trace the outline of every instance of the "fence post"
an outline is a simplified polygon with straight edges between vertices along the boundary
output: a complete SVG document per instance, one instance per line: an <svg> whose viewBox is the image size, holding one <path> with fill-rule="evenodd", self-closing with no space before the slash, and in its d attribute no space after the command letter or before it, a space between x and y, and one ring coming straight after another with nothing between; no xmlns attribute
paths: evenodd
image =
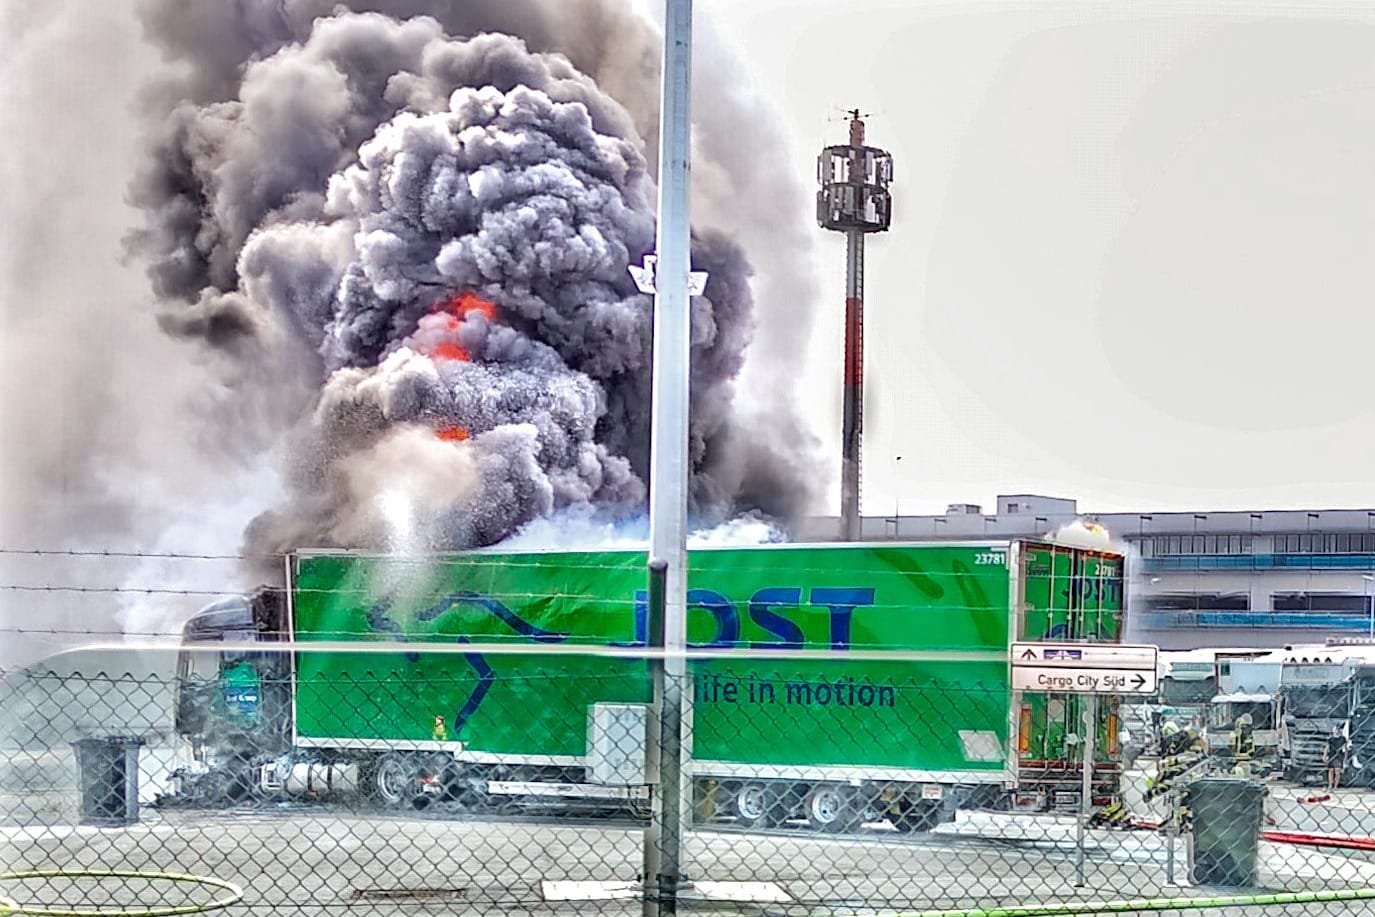
<svg viewBox="0 0 1375 917"><path fill-rule="evenodd" d="M654 698L648 724L646 748L646 774L654 789L651 817L645 833L643 870L645 889L643 917L668 917L676 913L677 897L681 868L681 804L682 682L676 675L668 676L665 658L661 655L650 660ZM657 558L650 561L648 592L649 646L662 652L665 647L665 601L668 564Z"/></svg>
<svg viewBox="0 0 1375 917"><path fill-rule="evenodd" d="M658 191L652 356L650 477L649 484L651 562L651 587L658 591L658 616L663 624L657 648L668 653L656 671L659 688L658 783L652 818L659 826L648 837L660 846L645 881L656 883L659 916L675 914L679 881L682 809L683 686L685 682L687 535L687 489L691 468L689 454L689 388L691 357L691 242L690 205L692 0L664 0L664 32L660 116Z"/></svg>
<svg viewBox="0 0 1375 917"><path fill-rule="evenodd" d="M1166 873L1167 885L1175 885L1175 847L1177 839L1179 811L1177 790L1172 786L1169 791L1168 822L1166 828Z"/></svg>
<svg viewBox="0 0 1375 917"><path fill-rule="evenodd" d="M1077 833L1076 878L1075 887L1083 887L1085 883L1085 855L1086 829L1092 810L1092 783L1096 745L1097 694L1087 694L1085 698L1084 711L1084 738L1082 744L1083 752L1081 802Z"/></svg>

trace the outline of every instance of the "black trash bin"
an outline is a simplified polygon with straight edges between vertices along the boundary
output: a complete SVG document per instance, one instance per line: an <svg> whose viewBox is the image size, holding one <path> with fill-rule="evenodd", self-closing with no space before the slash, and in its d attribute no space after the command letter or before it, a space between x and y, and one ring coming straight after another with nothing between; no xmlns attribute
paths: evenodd
<svg viewBox="0 0 1375 917"><path fill-rule="evenodd" d="M1197 885L1232 887L1255 887L1258 883L1258 841L1263 822L1266 788L1260 783L1243 778L1207 777L1192 782L1185 789L1182 801L1189 811L1192 828L1190 866L1190 879Z"/></svg>
<svg viewBox="0 0 1375 917"><path fill-rule="evenodd" d="M139 755L145 740L135 737L85 738L73 743L78 771L81 822L86 825L119 826L137 823L139 819Z"/></svg>

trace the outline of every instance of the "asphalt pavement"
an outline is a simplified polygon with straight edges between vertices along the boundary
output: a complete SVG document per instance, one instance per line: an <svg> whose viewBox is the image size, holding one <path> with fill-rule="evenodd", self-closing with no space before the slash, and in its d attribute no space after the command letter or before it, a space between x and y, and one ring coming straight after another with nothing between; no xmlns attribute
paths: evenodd
<svg viewBox="0 0 1375 917"><path fill-rule="evenodd" d="M12 871L29 869L162 871L208 876L241 885L245 898L227 914L576 913L639 913L638 889L644 833L638 824L591 819L527 818L494 819L440 812L386 814L348 811L341 806L290 805L272 808L213 811L145 809L139 824L121 828L87 827L46 819L9 818L0 830L0 867ZM1153 832L1090 831L1087 836L1084 887L1075 887L1076 825L1069 816L962 813L958 821L929 834L907 837L878 825L855 837L828 837L797 829L758 833L724 829L694 830L686 840L686 901L695 909L791 914L888 913L1016 904L1211 894L1186 884L1187 845L1176 842L1176 886L1167 884L1168 849L1165 838ZM1310 890L1375 886L1375 865L1328 852L1267 844L1261 846L1262 885L1269 889ZM74 892L93 900L94 889L53 884L23 890L33 903L71 903ZM113 900L162 900L169 890L153 884L108 895ZM1295 913L1359 913L1363 905L1326 904L1300 907Z"/></svg>
<svg viewBox="0 0 1375 917"><path fill-rule="evenodd" d="M299 803L217 811L144 807L138 825L101 829L78 824L75 769L69 745L0 749L0 870L122 870L187 874L234 883L245 893L225 914L638 914L643 851L643 826L613 819L523 816L497 819L440 808L418 813ZM929 834L908 836L879 823L852 837L821 836L797 826L762 833L711 825L689 832L685 848L685 908L786 915L910 913L963 908L1229 894L1188 884L1189 844L1151 831L1088 830L1084 840L1084 884L1076 884L1078 827L1072 815L969 812ZM1360 854L1263 842L1259 848L1260 888L1299 892L1375 888L1375 864ZM0 893L32 904L110 907L201 900L215 891L131 880L0 881ZM1354 827L1375 836L1375 794L1345 789L1323 802L1311 791L1275 785L1266 804L1279 829L1351 833ZM176 757L171 746L154 743L142 755L143 799L150 803ZM1326 902L1267 909L1267 913L1375 914L1375 902ZM1132 807L1145 816L1159 804L1136 799ZM1241 906L1220 909L1225 917L1255 912Z"/></svg>

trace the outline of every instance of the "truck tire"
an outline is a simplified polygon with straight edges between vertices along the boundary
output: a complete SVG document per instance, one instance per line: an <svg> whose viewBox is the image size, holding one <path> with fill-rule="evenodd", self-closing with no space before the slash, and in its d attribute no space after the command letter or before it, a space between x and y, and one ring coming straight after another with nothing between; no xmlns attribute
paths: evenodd
<svg viewBox="0 0 1375 917"><path fill-rule="evenodd" d="M449 764L440 771L443 790L441 796L443 801L457 804L460 809L467 811L475 811L486 807L487 801L478 783L465 767Z"/></svg>
<svg viewBox="0 0 1375 917"><path fill-rule="evenodd" d="M819 784L811 788L805 796L803 807L810 826L815 830L836 833L850 832L861 825L861 814L849 787L833 784Z"/></svg>
<svg viewBox="0 0 1375 917"><path fill-rule="evenodd" d="M389 807L397 807L409 803L419 795L416 791L418 772L414 762L405 756L397 754L386 754L378 761L373 772L372 787L374 799Z"/></svg>
<svg viewBox="0 0 1375 917"><path fill-rule="evenodd" d="M941 806L939 802L924 800L908 800L902 802L900 812L894 820L894 826L900 831L907 833L921 833L931 831L939 825L941 820Z"/></svg>
<svg viewBox="0 0 1375 917"><path fill-rule="evenodd" d="M776 828L785 823L789 812L778 788L763 782L745 782L734 787L733 800L736 818L741 825L749 827Z"/></svg>

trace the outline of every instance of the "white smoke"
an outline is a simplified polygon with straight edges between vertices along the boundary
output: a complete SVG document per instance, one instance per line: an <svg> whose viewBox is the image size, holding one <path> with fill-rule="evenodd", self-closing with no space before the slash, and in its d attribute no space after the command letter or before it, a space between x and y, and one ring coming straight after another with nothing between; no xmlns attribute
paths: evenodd
<svg viewBox="0 0 1375 917"><path fill-rule="evenodd" d="M1049 541L1066 546L1126 553L1126 543L1114 539L1108 529L1096 520L1089 518L1080 518L1058 528L1046 536Z"/></svg>
<svg viewBox="0 0 1375 917"><path fill-rule="evenodd" d="M617 521L595 511L580 507L547 517L534 520L510 538L503 541L498 547L515 551L555 547L568 550L646 550L650 543L649 521L643 516L629 521ZM788 539L782 529L761 518L744 516L719 525L691 531L687 538L688 547L741 547L783 542Z"/></svg>
<svg viewBox="0 0 1375 917"><path fill-rule="evenodd" d="M1134 600L1139 582L1140 560L1139 552L1130 542L1116 537L1095 518L1081 517L1043 536L1050 542L1067 546L1115 553L1124 556L1124 579L1127 585L1125 596L1123 638L1129 642L1144 639L1136 622Z"/></svg>
<svg viewBox="0 0 1375 917"><path fill-rule="evenodd" d="M108 581L122 590L112 596L116 622L125 633L135 638L178 635L185 620L206 603L257 585L234 551L245 525L260 510L263 501L281 497L281 485L272 469L264 465L222 479L222 492L182 508L181 512L170 518L158 538L147 546L147 555L116 567ZM138 490L150 499L171 504L172 496L157 493L157 481L148 481Z"/></svg>
<svg viewBox="0 0 1375 917"><path fill-rule="evenodd" d="M781 543L788 541L786 534L777 526L761 518L753 516L742 516L714 527L693 532L688 537L688 547L731 547Z"/></svg>
<svg viewBox="0 0 1375 917"><path fill-rule="evenodd" d="M469 444L437 440L429 429L403 425L389 431L369 449L352 452L337 465L343 491L347 493L347 513L338 518L332 540L343 544L376 544L391 552L411 554L432 550L438 541L446 508L472 497L480 480L476 459Z"/></svg>

